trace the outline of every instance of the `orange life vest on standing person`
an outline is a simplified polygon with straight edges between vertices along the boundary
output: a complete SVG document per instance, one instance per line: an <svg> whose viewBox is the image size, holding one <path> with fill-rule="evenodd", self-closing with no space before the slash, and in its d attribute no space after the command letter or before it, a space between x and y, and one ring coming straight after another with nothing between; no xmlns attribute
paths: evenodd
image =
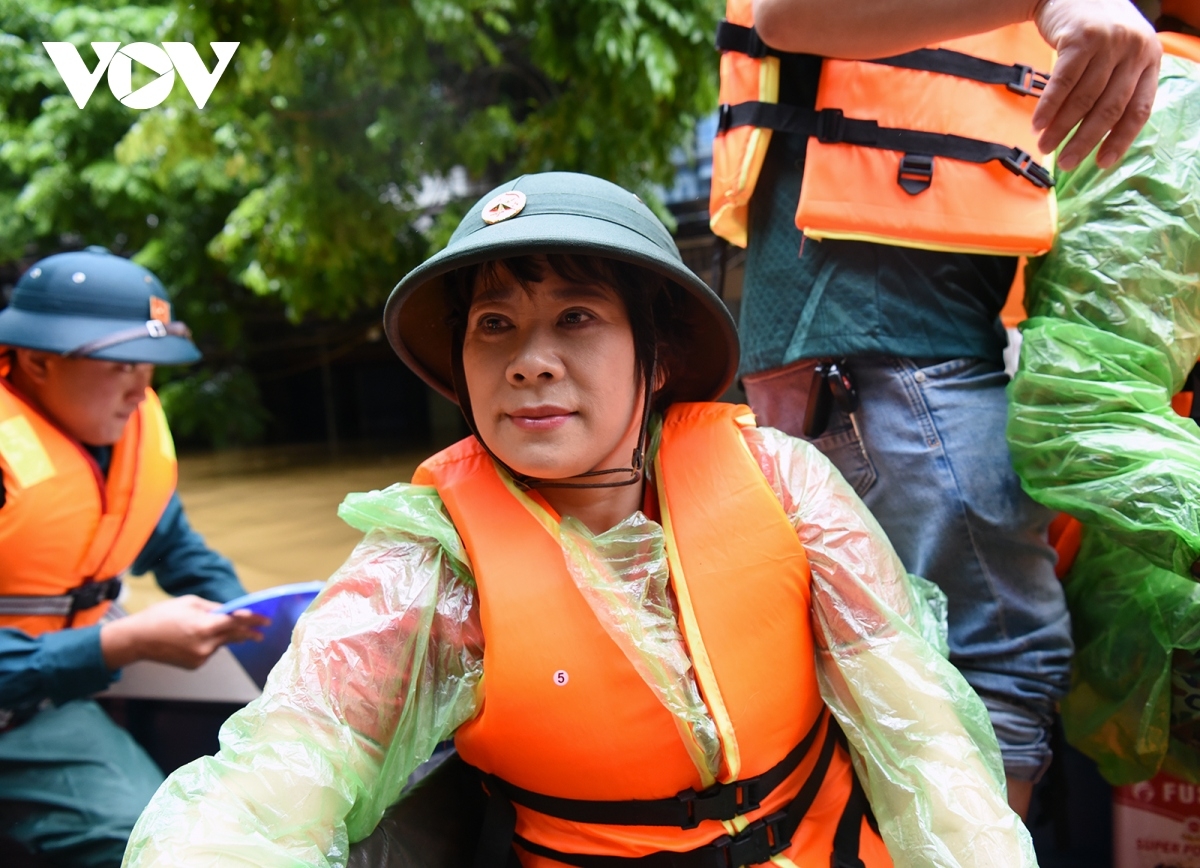
<svg viewBox="0 0 1200 868"><path fill-rule="evenodd" d="M110 606L106 598L78 611L61 614L5 614L22 609L17 598L27 597L31 609L68 594L74 589L115 578L129 568L153 532L176 486L177 468L173 443L161 405L150 389L114 447L107 479L86 449L21 397L6 380L0 377L0 459L5 499L0 511L0 627L18 628L33 636L71 626L87 626L98 622Z"/></svg>
<svg viewBox="0 0 1200 868"><path fill-rule="evenodd" d="M654 473L679 621L701 692L722 743L719 783L707 791L672 716L609 636L569 575L560 544L551 531L558 519L540 497L518 494L474 438L462 441L421 464L412 481L436 487L466 547L474 571L485 638L483 700L478 715L459 729L455 741L463 759L482 770L492 797L510 799L515 807L515 833L523 866L573 865L568 854L630 859L670 849L683 861L695 850L722 865L760 864L781 851L799 865L829 865L836 846L873 868L891 866L834 725L818 693L810 619L810 574L805 554L783 509L741 437L741 427L754 424L748 408L705 403L675 405L666 413Z"/></svg>
<svg viewBox="0 0 1200 868"><path fill-rule="evenodd" d="M786 93L781 93L779 53L764 45L753 29L751 0L727 0L727 18L718 28L717 45L722 51L718 131L714 146L709 220L714 233L739 246L747 246L748 210L773 130L809 136L796 224L808 237L857 240L926 249L1011 255L1039 255L1051 248L1057 221L1053 184L1030 124L1038 96L1055 57L1032 23L1018 24L876 61L823 60L815 109L786 104Z"/></svg>
<svg viewBox="0 0 1200 868"><path fill-rule="evenodd" d="M1200 63L1200 37L1174 32L1160 32L1158 36L1165 52L1174 56Z"/></svg>

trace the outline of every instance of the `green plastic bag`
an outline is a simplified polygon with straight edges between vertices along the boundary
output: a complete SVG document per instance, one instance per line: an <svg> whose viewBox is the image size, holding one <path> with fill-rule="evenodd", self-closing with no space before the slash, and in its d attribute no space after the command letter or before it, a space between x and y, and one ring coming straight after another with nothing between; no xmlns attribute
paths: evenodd
<svg viewBox="0 0 1200 868"><path fill-rule="evenodd" d="M1200 356L1200 66L1166 57L1153 116L1122 161L1110 171L1099 170L1093 157L1059 179L1060 232L1053 249L1027 269L1027 310L1019 370L1010 387L1009 443L1014 465L1028 494L1043 504L1076 516L1085 524L1084 541L1067 584L1077 648L1071 691L1062 706L1068 739L1097 760L1107 779L1121 783L1152 777L1169 754L1171 771L1194 780L1200 772L1196 747L1171 737L1171 664L1178 648L1187 653L1200 648L1200 600L1190 576L1200 554L1200 427L1172 411L1170 402Z"/></svg>

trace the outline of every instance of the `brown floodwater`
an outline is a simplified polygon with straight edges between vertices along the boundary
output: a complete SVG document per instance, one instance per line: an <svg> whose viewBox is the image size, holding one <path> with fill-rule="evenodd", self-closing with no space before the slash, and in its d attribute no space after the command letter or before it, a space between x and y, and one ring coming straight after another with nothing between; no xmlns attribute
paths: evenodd
<svg viewBox="0 0 1200 868"><path fill-rule="evenodd" d="M362 535L336 517L337 506L349 491L366 491L409 480L424 453L358 453L331 460L323 450L309 447L280 447L181 457L178 489L190 521L212 547L233 561L248 592L289 583L328 578L343 562ZM133 612L166 597L149 576L127 578L130 593L124 607Z"/></svg>

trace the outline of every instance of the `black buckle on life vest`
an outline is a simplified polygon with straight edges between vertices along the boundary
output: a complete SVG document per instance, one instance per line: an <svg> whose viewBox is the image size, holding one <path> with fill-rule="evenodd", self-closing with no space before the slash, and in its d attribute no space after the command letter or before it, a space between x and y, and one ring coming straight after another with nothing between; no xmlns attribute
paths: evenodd
<svg viewBox="0 0 1200 868"><path fill-rule="evenodd" d="M755 777L738 781L733 784L715 784L701 791L690 789L681 790L675 797L686 806L688 819L686 825L680 825L684 829L693 829L705 820L727 820L759 808L760 798L756 791L759 778Z"/></svg>
<svg viewBox="0 0 1200 868"><path fill-rule="evenodd" d="M1014 75L1014 80L1005 84L1009 90L1022 95L1031 96L1038 96L1046 87L1050 78L1048 74L1036 71L1027 65L1013 65Z"/></svg>
<svg viewBox="0 0 1200 868"><path fill-rule="evenodd" d="M1028 180L1039 188L1049 188L1055 185L1054 179L1044 167L1034 161L1031 155L1019 148L1014 147L1010 153L1000 159L1001 164L1015 174Z"/></svg>
<svg viewBox="0 0 1200 868"><path fill-rule="evenodd" d="M845 128L845 118L842 110L834 108L820 110L817 114L816 137L820 143L839 143L844 140Z"/></svg>
<svg viewBox="0 0 1200 868"><path fill-rule="evenodd" d="M728 131L731 122L732 112L732 105L723 103L719 105L717 120L717 130L718 134L722 134Z"/></svg>
<svg viewBox="0 0 1200 868"><path fill-rule="evenodd" d="M98 606L103 602L115 600L120 594L122 585L119 577L97 582L89 582L71 589L67 594L71 599L70 615Z"/></svg>
<svg viewBox="0 0 1200 868"><path fill-rule="evenodd" d="M897 182L907 193L914 196L929 188L932 182L933 168L933 156L927 155L906 153L902 157L898 171Z"/></svg>
<svg viewBox="0 0 1200 868"><path fill-rule="evenodd" d="M721 868L735 868L766 863L774 856L785 851L791 845L791 836L783 833L779 827L787 817L786 812L780 811L762 818L748 825L743 831L732 837L726 836L717 839L710 845L716 852L715 864Z"/></svg>

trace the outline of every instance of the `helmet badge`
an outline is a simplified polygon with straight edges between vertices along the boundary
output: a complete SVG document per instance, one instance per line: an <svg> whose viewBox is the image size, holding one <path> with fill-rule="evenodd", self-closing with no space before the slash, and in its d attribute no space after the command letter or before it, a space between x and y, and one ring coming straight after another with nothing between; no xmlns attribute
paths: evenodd
<svg viewBox="0 0 1200 868"><path fill-rule="evenodd" d="M150 321L156 321L164 326L171 323L171 306L169 302L157 296L152 295L149 299L150 317Z"/></svg>
<svg viewBox="0 0 1200 868"><path fill-rule="evenodd" d="M526 205L526 195L519 191L514 190L500 194L489 201L482 211L482 218L485 223L491 225L506 220L519 214Z"/></svg>

